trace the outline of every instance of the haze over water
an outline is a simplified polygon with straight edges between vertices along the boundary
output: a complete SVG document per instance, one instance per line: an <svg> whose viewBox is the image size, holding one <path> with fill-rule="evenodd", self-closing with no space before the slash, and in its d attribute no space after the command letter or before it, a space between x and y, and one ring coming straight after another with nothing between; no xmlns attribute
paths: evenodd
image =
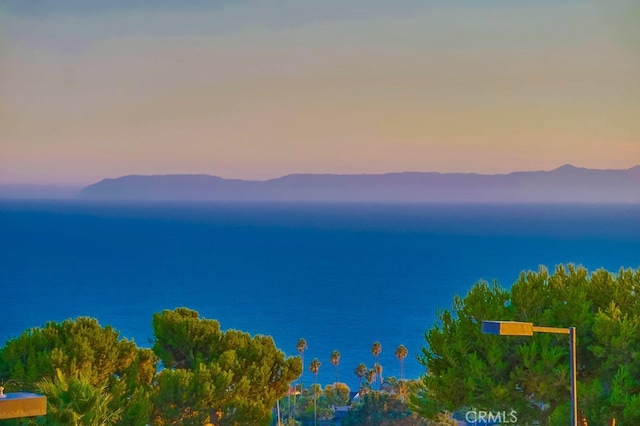
<svg viewBox="0 0 640 426"><path fill-rule="evenodd" d="M382 343L381 361L385 376L399 376L399 364L393 353L400 343L409 348L404 375L413 379L424 372L414 358L424 343L423 333L435 323L437 309L450 308L454 294L463 296L477 280L496 281L508 288L522 270L537 270L539 265L581 264L593 271L601 266L615 273L621 267L640 268L640 205L522 205L318 204L218 203L94 204L76 201L41 202L0 201L0 276L2 308L1 341L14 337L28 328L83 315L97 318L102 325L111 325L141 346L150 346L152 313L183 306L198 310L203 317L219 320L223 329L234 328L273 336L277 346L290 355L296 355L295 342L303 336L308 342L303 380L309 384L313 379L306 366L315 356L323 363L318 380L325 385L335 380L335 371L328 358L333 349L342 352L338 378L354 388L358 385L353 370L358 363L373 364L370 348L374 340Z"/></svg>

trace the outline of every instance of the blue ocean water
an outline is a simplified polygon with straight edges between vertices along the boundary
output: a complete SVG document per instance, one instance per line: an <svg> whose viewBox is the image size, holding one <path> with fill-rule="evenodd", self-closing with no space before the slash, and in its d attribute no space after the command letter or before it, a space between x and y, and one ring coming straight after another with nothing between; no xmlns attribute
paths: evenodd
<svg viewBox="0 0 640 426"><path fill-rule="evenodd" d="M405 363L405 377L414 379L425 372L415 359L424 343L424 332L433 325L438 309L450 308L454 294L463 296L477 280L496 281L508 288L521 271L574 262L593 270L603 267L616 273L621 267L640 268L640 205L503 205L249 204L201 203L103 204L74 201L0 201L0 345L31 327L86 315L112 326L141 346L150 347L152 339L152 313L183 306L199 311L203 317L220 320L222 328L273 335L276 345L289 355L298 355L294 345L301 336L309 342L304 364L316 357L322 362L318 382L325 384L335 381L335 370L328 360L332 350L340 351L339 379L356 388L355 368L361 361L371 367L374 361L369 349L374 341L382 342L381 362L384 376L400 376L400 367L393 350L402 343L410 350ZM302 381L310 384L314 379L306 367Z"/></svg>

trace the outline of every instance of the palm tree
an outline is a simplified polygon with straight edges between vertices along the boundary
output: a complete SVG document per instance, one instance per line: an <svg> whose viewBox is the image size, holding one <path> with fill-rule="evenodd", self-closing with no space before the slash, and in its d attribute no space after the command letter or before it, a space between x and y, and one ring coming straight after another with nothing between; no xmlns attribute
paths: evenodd
<svg viewBox="0 0 640 426"><path fill-rule="evenodd" d="M302 370L300 373L300 378L304 372L304 351L308 349L307 342L304 338L300 338L296 344L296 348L300 356L300 360L302 363ZM293 387L294 392L293 397L293 412L290 417L295 420L296 416L296 392L298 389L298 382L297 379ZM291 412L291 392L289 392L289 409ZM302 387L304 390L304 382L302 382Z"/></svg>
<svg viewBox="0 0 640 426"><path fill-rule="evenodd" d="M336 379L335 384L339 383L338 382L338 367L340 360L340 355L339 351L335 350L331 353L330 358L331 365L332 363L336 369Z"/></svg>
<svg viewBox="0 0 640 426"><path fill-rule="evenodd" d="M376 372L375 368L374 368L367 370L367 372L365 374L366 381L368 382L370 388L373 389L372 387L372 383L376 380Z"/></svg>
<svg viewBox="0 0 640 426"><path fill-rule="evenodd" d="M377 341L373 343L371 348L371 352L375 358L375 363L379 362L378 361L378 356L381 352L382 350L381 343L378 341Z"/></svg>
<svg viewBox="0 0 640 426"><path fill-rule="evenodd" d="M367 372L367 368L365 364L361 363L355 368L354 373L359 379L359 388L363 387L362 386L362 380L365 376Z"/></svg>
<svg viewBox="0 0 640 426"><path fill-rule="evenodd" d="M400 394L401 401L403 401L407 400L409 396L410 386L408 381L404 380L400 380L397 384L397 389L396 391L399 396Z"/></svg>
<svg viewBox="0 0 640 426"><path fill-rule="evenodd" d="M122 416L122 408L114 410L109 406L114 396L106 390L106 384L94 388L89 378L77 373L76 375L66 376L57 368L55 378L45 378L36 383L38 391L47 396L48 414L48 419L55 424L70 424L92 426L105 426L118 424Z"/></svg>
<svg viewBox="0 0 640 426"><path fill-rule="evenodd" d="M300 338L297 343L296 345L296 349L297 349L300 355L302 364L304 367L304 353L306 349L308 349L307 343L305 339L304 338Z"/></svg>
<svg viewBox="0 0 640 426"><path fill-rule="evenodd" d="M372 344L371 351L375 359L375 361L374 368L376 368L375 366L378 365L378 357L382 350L381 343L378 341L377 341Z"/></svg>
<svg viewBox="0 0 640 426"><path fill-rule="evenodd" d="M378 383L378 390L380 390L382 384L383 378L382 376L383 368L379 363L374 364L374 368L376 375Z"/></svg>
<svg viewBox="0 0 640 426"><path fill-rule="evenodd" d="M309 367L310 371L314 374L314 425L317 425L317 392L315 388L317 388L317 377L320 366L321 366L321 362L316 358L314 358L311 362Z"/></svg>
<svg viewBox="0 0 640 426"><path fill-rule="evenodd" d="M403 345L401 344L396 348L395 353L395 354L398 359L400 363L400 380L404 380L404 360L407 356L408 352L407 348Z"/></svg>

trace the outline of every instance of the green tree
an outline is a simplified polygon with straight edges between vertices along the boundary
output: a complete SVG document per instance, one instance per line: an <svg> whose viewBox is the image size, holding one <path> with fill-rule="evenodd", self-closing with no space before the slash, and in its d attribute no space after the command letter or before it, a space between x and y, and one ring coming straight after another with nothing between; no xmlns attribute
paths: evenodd
<svg viewBox="0 0 640 426"><path fill-rule="evenodd" d="M316 388L318 387L317 381L317 377L321 363L316 357L310 362L309 370L313 373L314 377L314 424L317 424L317 392Z"/></svg>
<svg viewBox="0 0 640 426"><path fill-rule="evenodd" d="M396 395L388 393L374 392L365 395L362 401L350 410L348 414L342 421L342 425L347 426L393 426L398 425L403 426L426 426L430 424L425 420L420 418L414 413L410 409L407 403L403 401Z"/></svg>
<svg viewBox="0 0 640 426"><path fill-rule="evenodd" d="M484 335L479 331L482 320L522 321L552 327L577 327L578 353L579 408L584 411L590 424L606 424L616 417L618 425L634 425L640 420L640 387L633 384L640 382L640 368L634 360L640 359L639 325L640 311L640 271L620 270L617 276L604 270L599 270L590 275L585 268L559 265L551 275L543 266L536 272L523 272L509 290L482 282L476 284L464 298L455 296L452 309L440 311L437 323L425 335L428 346L422 349L421 361L429 372L420 379L422 385L411 397L412 407L426 417L433 418L440 413L473 407L496 411L516 410L519 423L555 424L556 419L568 411L570 402L569 359L567 336L538 333L530 337Z"/></svg>
<svg viewBox="0 0 640 426"><path fill-rule="evenodd" d="M338 381L338 366L340 362L340 355L339 351L335 350L331 353L330 358L330 360L331 364L335 366L336 372L336 378L335 382L337 385Z"/></svg>
<svg viewBox="0 0 640 426"><path fill-rule="evenodd" d="M348 404L350 399L350 388L344 383L336 383L333 385L327 385L323 392L329 406L339 407L340 406L344 406Z"/></svg>
<svg viewBox="0 0 640 426"><path fill-rule="evenodd" d="M407 348L403 345L402 344L397 347L395 351L395 355L399 361L400 365L400 380L404 380L404 360L407 356L408 352Z"/></svg>
<svg viewBox="0 0 640 426"><path fill-rule="evenodd" d="M271 418L271 410L279 399L287 393L291 381L298 377L301 371L300 358L288 358L277 348L270 336L257 335L252 338L249 334L234 330L221 331L217 321L201 318L197 312L183 307L170 311L164 311L153 316L153 328L156 339L153 348L166 368L158 374L155 404L154 423L158 425L178 424L189 425L201 425L208 422L216 424L268 424Z"/></svg>
<svg viewBox="0 0 640 426"><path fill-rule="evenodd" d="M40 385L44 386L41 391L56 391L58 395L67 395L58 399L53 397L48 400L49 412L67 410L68 406L54 406L56 400L66 404L65 399L69 395L62 392L64 386L71 386L72 389L80 387L86 391L85 394L102 395L108 406L102 413L119 413L122 423L143 424L147 422L151 414L151 401L150 400L151 385L157 368L157 359L149 349L139 349L132 341L120 339L119 332L108 326L102 327L95 318L82 317L61 322L48 322L41 328L33 328L24 332L17 338L7 341L4 347L0 348L0 380L8 381L7 392L16 390L38 391ZM90 391L86 389L86 385L94 388Z"/></svg>
<svg viewBox="0 0 640 426"><path fill-rule="evenodd" d="M586 411L592 422L604 424L612 418L618 419L618 424L640 424L640 388L638 384L640 377L640 367L637 362L640 355L640 316L636 315L623 314L621 308L612 302L607 310L602 310L595 316L593 326L593 340L590 350L599 364L597 376L587 383L582 382L579 394L585 400L584 407L589 407Z"/></svg>

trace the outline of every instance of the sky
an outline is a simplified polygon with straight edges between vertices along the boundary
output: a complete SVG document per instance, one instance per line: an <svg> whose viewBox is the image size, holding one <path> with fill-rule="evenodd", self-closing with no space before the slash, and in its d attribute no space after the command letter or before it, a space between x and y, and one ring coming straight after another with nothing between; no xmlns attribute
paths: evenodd
<svg viewBox="0 0 640 426"><path fill-rule="evenodd" d="M523 170L550 170L565 164L594 168L628 168L640 163L640 8L634 0L555 1L461 0L263 0L103 1L95 0L0 0L0 183L89 184L105 178L133 174L204 173L229 178L260 180L296 173L378 173L410 171L501 173Z"/></svg>

